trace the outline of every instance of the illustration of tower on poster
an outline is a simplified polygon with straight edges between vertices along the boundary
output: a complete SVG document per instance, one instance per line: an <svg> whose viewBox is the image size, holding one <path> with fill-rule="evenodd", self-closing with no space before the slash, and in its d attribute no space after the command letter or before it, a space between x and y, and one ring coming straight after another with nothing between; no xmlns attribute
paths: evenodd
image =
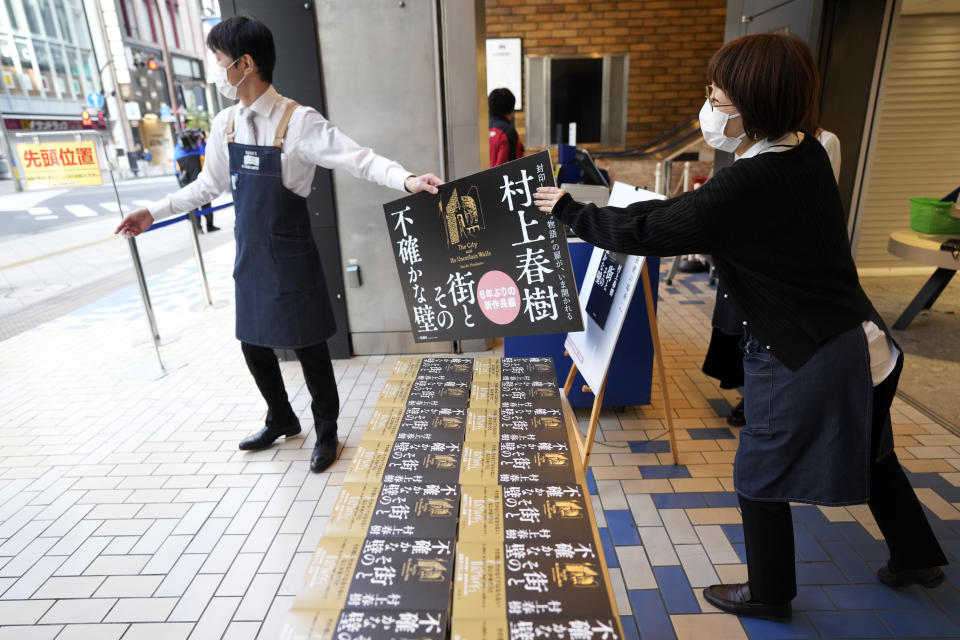
<svg viewBox="0 0 960 640"><path fill-rule="evenodd" d="M448 248L461 242L487 227L480 204L479 192L476 186L471 186L466 195L460 196L455 188L445 207L440 203L440 212Z"/></svg>

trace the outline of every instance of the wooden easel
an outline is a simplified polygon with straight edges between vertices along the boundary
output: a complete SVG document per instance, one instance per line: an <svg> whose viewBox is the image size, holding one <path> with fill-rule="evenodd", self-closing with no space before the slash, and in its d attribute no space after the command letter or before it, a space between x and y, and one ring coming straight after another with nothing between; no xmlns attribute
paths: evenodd
<svg viewBox="0 0 960 640"><path fill-rule="evenodd" d="M675 465L679 464L666 376L661 351L656 315L654 309L654 299L646 260L644 259L640 277L644 293L657 373L659 378L673 461ZM574 429L582 455L582 467L585 474L589 466L589 462L598 424L609 371L609 366L599 391L594 391L585 384L581 390L595 395L586 437L581 436L579 429ZM578 370L575 363L572 365L564 385L564 395L568 397Z"/></svg>

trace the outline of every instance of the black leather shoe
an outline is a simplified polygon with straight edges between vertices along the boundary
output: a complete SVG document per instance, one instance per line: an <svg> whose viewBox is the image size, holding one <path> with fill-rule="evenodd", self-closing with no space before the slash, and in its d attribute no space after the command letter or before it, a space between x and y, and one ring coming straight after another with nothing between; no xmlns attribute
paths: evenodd
<svg viewBox="0 0 960 640"><path fill-rule="evenodd" d="M781 604L768 604L751 601L751 596L748 582L739 584L721 584L708 587L704 589L703 594L707 601L719 609L740 616L755 617L783 621L790 619L792 614L792 608L789 602Z"/></svg>
<svg viewBox="0 0 960 640"><path fill-rule="evenodd" d="M310 467L311 471L318 473L322 472L332 465L337 459L337 453L338 443L336 439L331 441L321 442L316 444L313 451L310 463Z"/></svg>
<svg viewBox="0 0 960 640"><path fill-rule="evenodd" d="M241 441L239 445L239 450L261 450L269 447L279 438L283 436L288 437L295 436L301 432L301 428L299 424L283 428L273 428L266 426L256 434Z"/></svg>
<svg viewBox="0 0 960 640"><path fill-rule="evenodd" d="M209 234L209 232L219 231L221 229L218 227L213 225L209 225L206 230Z"/></svg>
<svg viewBox="0 0 960 640"><path fill-rule="evenodd" d="M746 425L746 421L744 411L744 402L742 398L737 405L732 409L726 420L730 426L738 427L742 427Z"/></svg>
<svg viewBox="0 0 960 640"><path fill-rule="evenodd" d="M878 579L884 584L891 587L899 587L917 584L927 588L933 588L938 586L943 583L945 579L945 575L939 567L934 567L922 569L909 569L896 572L891 571L887 566L882 566L877 573Z"/></svg>

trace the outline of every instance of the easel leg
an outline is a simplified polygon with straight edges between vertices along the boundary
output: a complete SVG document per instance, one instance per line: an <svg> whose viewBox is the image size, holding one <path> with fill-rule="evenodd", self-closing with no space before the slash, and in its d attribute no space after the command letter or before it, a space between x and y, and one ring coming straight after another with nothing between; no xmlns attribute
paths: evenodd
<svg viewBox="0 0 960 640"><path fill-rule="evenodd" d="M591 414L582 454L582 465L585 474L589 466L589 461L599 421L607 379L606 376L600 389L596 394Z"/></svg>
<svg viewBox="0 0 960 640"><path fill-rule="evenodd" d="M660 384L663 403L673 461L675 465L679 464L678 455L674 431L672 411L670 404L667 386L667 379L662 356L654 304L653 294L646 260L644 260L641 276L645 298L656 367Z"/></svg>
<svg viewBox="0 0 960 640"><path fill-rule="evenodd" d="M569 399L569 394L571 390L578 370L575 364L572 364L563 388L564 389L564 393Z"/></svg>

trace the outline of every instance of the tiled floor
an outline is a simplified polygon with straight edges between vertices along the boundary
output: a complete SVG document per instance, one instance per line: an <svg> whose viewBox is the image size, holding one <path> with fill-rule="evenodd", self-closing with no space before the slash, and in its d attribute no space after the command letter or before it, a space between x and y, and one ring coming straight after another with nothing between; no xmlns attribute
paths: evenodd
<svg viewBox="0 0 960 640"><path fill-rule="evenodd" d="M263 408L232 335L231 245L206 255L216 307L203 310L192 266L185 264L150 280L169 375L154 381L155 358L136 290L132 287L0 344L0 639L275 639L325 521L393 358L369 357L335 363L344 407L339 427L347 448L332 472L316 475L307 470L313 435L289 440L270 450L251 454L237 451L237 441L259 427ZM660 409L656 406L603 412L589 483L626 633L629 638L737 638L960 637L960 567L948 566L949 582L935 590L890 590L877 584L873 572L885 559L885 549L867 508L795 508L799 592L792 623L776 624L719 614L704 602L699 589L715 582L744 579L742 530L730 479L737 434L718 416L737 396L720 390L698 371L706 345L712 293L703 277L686 276L661 291L660 323L682 466L672 467ZM960 438L897 399L893 415L900 456L953 563L960 560ZM293 404L308 425L308 398L297 365L283 364Z"/></svg>

